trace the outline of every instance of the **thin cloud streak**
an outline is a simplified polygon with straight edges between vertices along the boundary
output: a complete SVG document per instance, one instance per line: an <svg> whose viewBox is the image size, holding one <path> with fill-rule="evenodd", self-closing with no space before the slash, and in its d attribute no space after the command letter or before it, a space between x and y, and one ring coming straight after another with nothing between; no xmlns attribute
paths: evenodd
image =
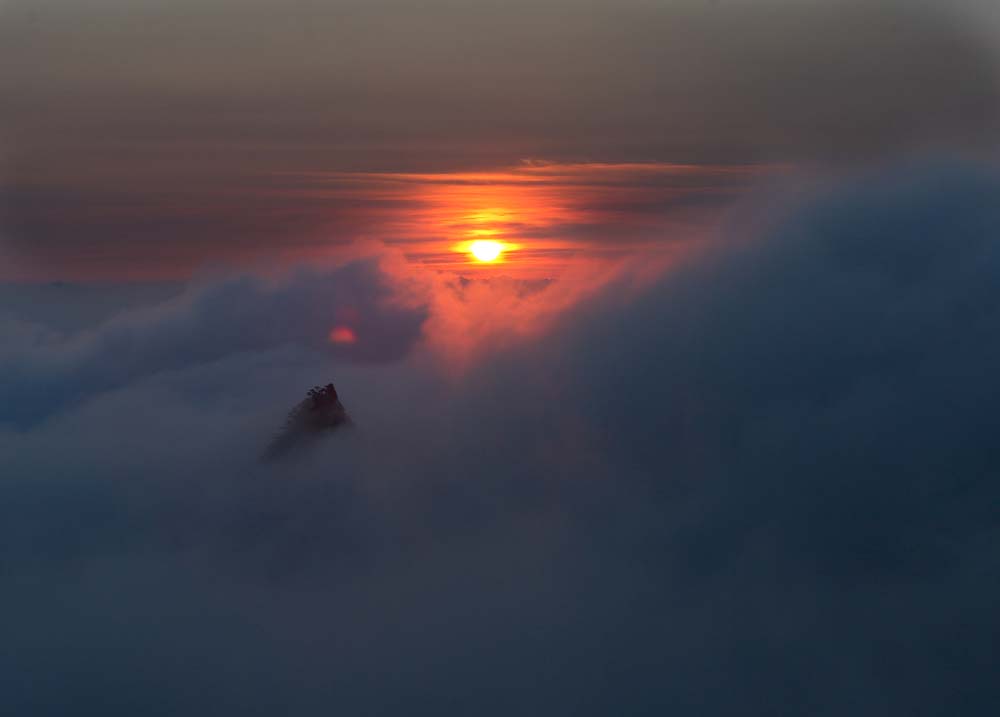
<svg viewBox="0 0 1000 717"><path fill-rule="evenodd" d="M221 184L210 192L175 189L150 193L85 187L59 191L38 187L1 194L11 252L19 259L18 272L5 278L41 277L77 280L182 279L205 267L260 268L344 259L373 244L399 249L415 264L448 271L479 274L483 268L470 261L461 244L479 238L501 240L509 246L500 269L520 279L555 277L572 261L596 261L639 253L667 255L704 236L717 222L722 210L759 183L790 170L786 165L688 165L668 163L560 163L535 160L487 171L389 172L323 171L262 173L241 183Z"/></svg>
<svg viewBox="0 0 1000 717"><path fill-rule="evenodd" d="M512 251L504 252L504 271L518 278L538 278L560 273L572 259L594 260L637 253L663 254L676 251L679 245L700 238L717 222L721 211L763 178L790 169L782 165L687 165L656 162L638 163L563 163L526 160L514 167L480 172L308 172L277 175L298 181L295 189L277 191L280 196L316 201L328 200L342 207L358 234L402 249L413 262L455 271L474 272L479 268L462 253L462 243L481 238L506 242Z"/></svg>

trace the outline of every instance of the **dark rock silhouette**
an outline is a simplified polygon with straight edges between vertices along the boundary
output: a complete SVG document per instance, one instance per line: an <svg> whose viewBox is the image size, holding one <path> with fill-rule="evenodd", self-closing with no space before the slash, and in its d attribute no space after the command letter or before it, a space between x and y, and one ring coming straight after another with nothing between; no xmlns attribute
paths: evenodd
<svg viewBox="0 0 1000 717"><path fill-rule="evenodd" d="M338 429L353 424L344 407L333 384L329 383L325 386L317 386L307 391L307 397L291 410L284 426L274 438L266 450L262 458L268 460L281 458L304 447L313 441Z"/></svg>

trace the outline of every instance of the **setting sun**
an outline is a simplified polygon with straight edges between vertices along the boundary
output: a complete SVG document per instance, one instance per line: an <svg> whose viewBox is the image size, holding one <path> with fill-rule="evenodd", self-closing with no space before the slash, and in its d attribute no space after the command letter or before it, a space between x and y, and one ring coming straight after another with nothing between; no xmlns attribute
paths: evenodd
<svg viewBox="0 0 1000 717"><path fill-rule="evenodd" d="M487 240L479 240L472 242L469 246L469 250L476 260L482 262L490 262L494 261L499 257L503 250L503 246L500 242Z"/></svg>

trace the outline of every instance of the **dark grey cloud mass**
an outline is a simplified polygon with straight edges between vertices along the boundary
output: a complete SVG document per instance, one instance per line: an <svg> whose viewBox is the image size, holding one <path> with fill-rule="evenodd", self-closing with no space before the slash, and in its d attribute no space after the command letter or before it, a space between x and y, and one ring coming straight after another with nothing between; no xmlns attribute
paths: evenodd
<svg viewBox="0 0 1000 717"><path fill-rule="evenodd" d="M148 310L138 330L163 349L200 337L219 349L179 365L142 351L109 365L117 379L28 429L0 430L0 563L4 585L0 615L0 706L10 714L141 714L915 715L994 714L1000 706L994 663L1000 593L997 417L1000 353L1000 178L994 168L945 163L904 166L855 178L732 238L628 302L614 286L541 341L500 352L462 380L445 380L417 356L382 366L335 361L293 341L253 345L197 319L228 303L229 282L203 293L183 333ZM334 380L359 429L334 436L316 451L279 467L257 464L257 452L290 398L329 377ZM5 396L17 379L0 375Z"/></svg>

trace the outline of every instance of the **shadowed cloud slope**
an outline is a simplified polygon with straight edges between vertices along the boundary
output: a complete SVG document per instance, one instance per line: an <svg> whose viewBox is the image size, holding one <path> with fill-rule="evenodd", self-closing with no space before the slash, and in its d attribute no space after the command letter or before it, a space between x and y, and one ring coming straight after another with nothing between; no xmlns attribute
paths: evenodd
<svg viewBox="0 0 1000 717"><path fill-rule="evenodd" d="M0 559L5 577L0 706L12 713L172 714L195 711L229 714L828 715L993 714L1000 706L994 671L1000 577L995 553L1000 452L997 447L1000 341L1000 177L994 168L940 163L901 167L852 178L692 259L638 294L616 284L569 312L542 337L498 351L460 376L445 376L426 353L386 350L387 363L346 362L344 356L219 331L215 321L169 321L143 312L137 331L161 351L109 355L107 381L86 381L88 397L23 430L0 429ZM330 370L361 430L337 433L300 461L260 466L256 451L291 397ZM161 354L203 341L214 347L195 360L165 364ZM37 365L37 384L62 384L79 373ZM14 393L4 377L7 398L19 416L34 396Z"/></svg>

